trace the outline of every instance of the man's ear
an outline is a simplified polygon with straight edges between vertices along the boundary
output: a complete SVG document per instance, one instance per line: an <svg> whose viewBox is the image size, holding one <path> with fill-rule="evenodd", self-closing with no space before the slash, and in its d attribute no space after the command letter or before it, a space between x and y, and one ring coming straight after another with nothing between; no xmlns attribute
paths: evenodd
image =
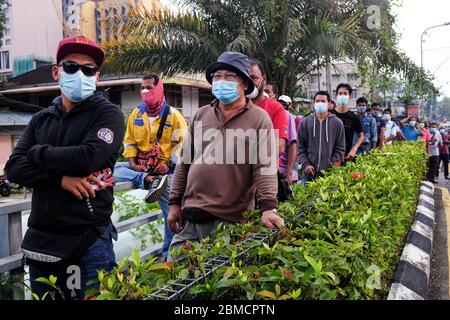
<svg viewBox="0 0 450 320"><path fill-rule="evenodd" d="M59 69L57 66L53 66L52 69L52 76L55 81L59 82L59 76L60 78Z"/></svg>
<svg viewBox="0 0 450 320"><path fill-rule="evenodd" d="M100 72L97 72L96 77L96 84L98 87L98 85L100 81Z"/></svg>

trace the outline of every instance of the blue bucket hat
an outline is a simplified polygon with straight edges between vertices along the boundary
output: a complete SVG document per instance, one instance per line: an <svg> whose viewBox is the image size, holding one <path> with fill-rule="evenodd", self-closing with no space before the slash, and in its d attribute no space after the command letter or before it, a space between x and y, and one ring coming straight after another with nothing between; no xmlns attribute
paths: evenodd
<svg viewBox="0 0 450 320"><path fill-rule="evenodd" d="M209 83L212 84L212 74L218 70L223 69L235 72L248 82L248 87L245 93L246 95L251 94L254 90L254 85L252 80L249 74L250 67L250 63L248 57L242 53L227 51L221 54L216 62L212 64L207 68L206 73L206 78Z"/></svg>

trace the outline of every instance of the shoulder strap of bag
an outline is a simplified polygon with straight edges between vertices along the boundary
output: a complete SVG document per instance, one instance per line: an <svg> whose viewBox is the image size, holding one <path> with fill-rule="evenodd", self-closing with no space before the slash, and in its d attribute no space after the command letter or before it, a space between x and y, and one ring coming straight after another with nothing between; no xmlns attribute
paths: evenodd
<svg viewBox="0 0 450 320"><path fill-rule="evenodd" d="M164 107L164 112L159 126L156 139L157 139L158 143L159 142L162 136L163 132L167 119L170 110L170 106L167 104L165 104Z"/></svg>

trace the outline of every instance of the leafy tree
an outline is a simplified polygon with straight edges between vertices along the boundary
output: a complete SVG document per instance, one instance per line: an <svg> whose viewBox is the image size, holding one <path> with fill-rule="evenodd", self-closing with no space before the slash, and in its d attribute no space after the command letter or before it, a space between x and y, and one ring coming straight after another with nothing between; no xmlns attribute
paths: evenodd
<svg viewBox="0 0 450 320"><path fill-rule="evenodd" d="M220 0L183 0L178 2L182 9L179 13L157 7L147 10L143 6L132 8L125 24L121 29L122 37L106 44L107 56L107 68L109 72L126 73L153 70L171 75L175 73L191 73L204 72L207 65L215 61L221 52L228 50L239 51L261 60L265 66L270 80L278 83L283 93L294 94L299 78L308 75L311 71L336 61L349 60L357 62L361 67L362 75L369 75L379 72L391 73L395 72L413 82L426 78L422 70L414 65L396 46L397 35L392 27L395 21L392 11L392 1L378 0L265 0L258 1L244 0L224 1ZM368 23L369 16L366 9L372 4L377 4L381 9L379 28L369 28Z"/></svg>
<svg viewBox="0 0 450 320"><path fill-rule="evenodd" d="M444 99L437 103L437 109L435 113L438 119L443 120L444 118L448 120L449 118L450 120L450 98L448 97L444 97Z"/></svg>

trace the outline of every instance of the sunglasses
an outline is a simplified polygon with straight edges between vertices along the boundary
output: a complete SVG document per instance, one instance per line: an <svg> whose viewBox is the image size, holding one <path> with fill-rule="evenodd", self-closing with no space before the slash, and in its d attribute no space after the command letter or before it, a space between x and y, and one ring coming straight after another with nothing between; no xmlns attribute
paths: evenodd
<svg viewBox="0 0 450 320"><path fill-rule="evenodd" d="M72 61L66 61L59 65L58 64L58 68L62 66L64 71L68 74L74 74L80 70L80 68L85 76L90 77L95 76L98 71L98 67L94 65L90 64L81 65L76 63Z"/></svg>

